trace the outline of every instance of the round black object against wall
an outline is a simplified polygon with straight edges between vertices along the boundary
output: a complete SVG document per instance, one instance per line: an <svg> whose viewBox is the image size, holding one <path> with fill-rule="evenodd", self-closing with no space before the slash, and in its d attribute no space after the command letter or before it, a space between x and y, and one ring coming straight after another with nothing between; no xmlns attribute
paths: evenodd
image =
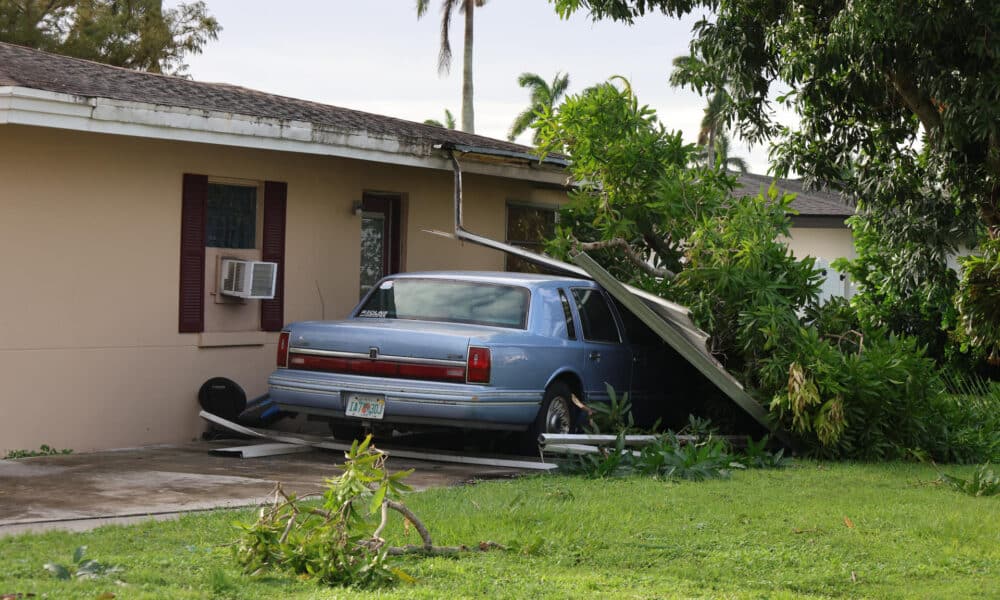
<svg viewBox="0 0 1000 600"><path fill-rule="evenodd" d="M236 382L224 377L215 377L206 381L200 388L198 395L199 402L203 410L228 420L233 421L246 409L246 395L244 391Z"/></svg>

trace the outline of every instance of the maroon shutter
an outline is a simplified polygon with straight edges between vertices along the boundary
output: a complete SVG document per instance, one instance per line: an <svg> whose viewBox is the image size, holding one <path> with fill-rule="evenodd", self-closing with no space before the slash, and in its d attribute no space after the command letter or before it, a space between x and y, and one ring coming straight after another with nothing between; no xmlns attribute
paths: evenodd
<svg viewBox="0 0 1000 600"><path fill-rule="evenodd" d="M208 177L204 175L184 174L183 180L180 247L179 320L179 332L184 333L202 332L204 327L205 245Z"/></svg>
<svg viewBox="0 0 1000 600"><path fill-rule="evenodd" d="M261 329L265 331L280 331L284 324L284 277L285 263L284 259L285 247L287 188L286 182L265 181L264 198L262 253L262 261L273 262L278 264L276 287L274 299L261 301Z"/></svg>

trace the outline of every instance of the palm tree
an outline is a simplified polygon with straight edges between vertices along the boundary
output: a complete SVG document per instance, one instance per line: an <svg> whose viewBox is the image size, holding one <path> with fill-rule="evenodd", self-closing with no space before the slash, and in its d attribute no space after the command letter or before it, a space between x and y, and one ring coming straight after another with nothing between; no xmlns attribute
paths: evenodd
<svg viewBox="0 0 1000 600"><path fill-rule="evenodd" d="M569 84L569 75L557 72L550 85L535 73L524 72L518 78L519 87L530 89L530 105L516 117L508 133L508 140L512 141L531 126L543 112L549 112L553 111L558 101L564 94ZM533 142L536 146L540 142L538 130L533 137Z"/></svg>
<svg viewBox="0 0 1000 600"><path fill-rule="evenodd" d="M746 172L746 161L741 158L728 156L730 141L725 133L727 125L726 114L729 108L730 98L724 82L710 87L711 95L706 106L700 128L697 143L704 148L701 160L710 165L717 164L721 156L723 165L739 165L738 170ZM675 57L672 62L674 69L670 77L671 86L679 87L690 82L690 75L705 71L706 65L700 58L689 55Z"/></svg>
<svg viewBox="0 0 1000 600"><path fill-rule="evenodd" d="M730 145L730 139L724 132L720 132L715 135L712 148L700 143L701 148L695 153L695 161L708 167L719 165L723 166L727 170L736 171L744 175L748 170L748 165L745 159L741 157L729 157Z"/></svg>
<svg viewBox="0 0 1000 600"><path fill-rule="evenodd" d="M426 119L423 123L425 124L439 127L454 130L456 127L456 122L454 117L450 110L445 109L445 120L443 123L435 119Z"/></svg>
<svg viewBox="0 0 1000 600"><path fill-rule="evenodd" d="M462 130L474 134L473 81L472 67L473 63L473 36L474 12L475 8L483 6L487 0L441 0L442 19L441 24L441 44L438 68L440 74L447 74L450 70L452 55L449 34L450 25L455 8L464 13L464 40L463 69L462 104ZM421 18L426 13L430 0L416 0L417 18Z"/></svg>

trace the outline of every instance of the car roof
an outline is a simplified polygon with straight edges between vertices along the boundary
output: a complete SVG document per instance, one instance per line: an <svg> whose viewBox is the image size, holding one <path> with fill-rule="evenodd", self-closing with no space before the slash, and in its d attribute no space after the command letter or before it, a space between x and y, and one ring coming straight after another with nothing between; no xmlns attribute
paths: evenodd
<svg viewBox="0 0 1000 600"><path fill-rule="evenodd" d="M402 273L389 276L394 279L407 279L411 278L428 279L441 279L458 280L474 282L497 283L513 284L534 287L546 284L579 284L596 285L592 280L553 275L525 273L492 271L456 271L434 271Z"/></svg>

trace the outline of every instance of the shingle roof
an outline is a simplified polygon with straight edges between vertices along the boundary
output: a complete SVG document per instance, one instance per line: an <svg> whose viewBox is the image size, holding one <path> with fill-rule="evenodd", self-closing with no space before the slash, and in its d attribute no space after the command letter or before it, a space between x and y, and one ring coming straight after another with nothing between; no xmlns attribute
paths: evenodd
<svg viewBox="0 0 1000 600"><path fill-rule="evenodd" d="M507 152L530 153L532 149L522 145L391 117L267 93L230 84L201 82L183 78L136 71L49 53L20 46L0 42L0 85L24 87L84 97L92 97L237 114L252 117L307 122L324 129L343 131L366 131L370 135L392 137L423 144L445 143Z"/></svg>
<svg viewBox="0 0 1000 600"><path fill-rule="evenodd" d="M802 216L848 217L854 214L854 208L848 204L842 196L836 193L819 190L806 190L801 180L783 179L777 179L778 187L782 192L797 194L791 206ZM741 187L741 192L749 194L755 194L763 187L768 188L776 178L748 173L738 176L738 183Z"/></svg>

